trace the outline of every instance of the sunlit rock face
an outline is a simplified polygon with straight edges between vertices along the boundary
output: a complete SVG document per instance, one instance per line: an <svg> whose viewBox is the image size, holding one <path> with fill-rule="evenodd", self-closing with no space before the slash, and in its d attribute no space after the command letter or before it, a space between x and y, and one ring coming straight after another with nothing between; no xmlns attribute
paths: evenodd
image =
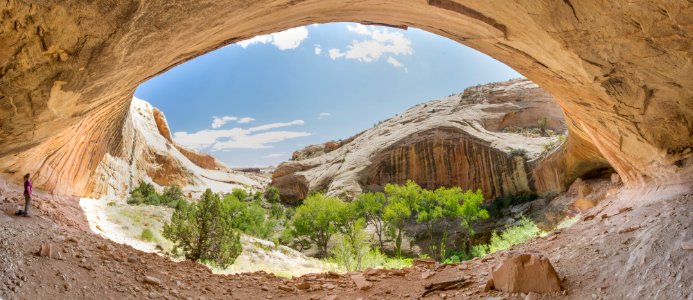
<svg viewBox="0 0 693 300"><path fill-rule="evenodd" d="M56 193L81 195L89 192L88 182L106 154L112 156L128 143L121 135L134 89L141 82L180 63L222 46L259 35L313 23L348 21L404 27L416 27L447 37L483 52L507 64L548 91L566 112L571 139L581 137L579 145L590 144L609 162L629 186L647 183L671 183L691 180L693 169L693 72L691 44L693 32L693 4L687 1L666 0L658 1L569 1L533 0L520 2L456 0L362 0L184 1L35 1L11 0L0 3L2 18L0 34L0 173L13 181L21 181L22 173L33 172L36 186Z"/></svg>
<svg viewBox="0 0 693 300"><path fill-rule="evenodd" d="M273 176L272 184L278 188L284 201L293 202L302 199L311 191L326 191L330 194L351 197L363 191L381 191L387 183L403 184L409 179L428 189L457 186L467 189L481 189L487 199L524 192L536 192L533 168L548 156L551 143L557 146L561 143L558 135L523 134L511 128L537 128L539 120L546 118L547 130L562 133L567 132L561 109L549 95L535 84L525 79L519 79L468 88L462 93L420 104L397 116L380 123L375 126L344 141L309 146L294 153L293 159L278 166ZM546 192L544 188L559 191L564 189L566 176L552 178L552 185L542 184L540 192ZM561 174L574 172L571 165L559 164L554 166ZM527 154L519 155L511 153L513 149L523 149ZM563 163L563 157L557 159Z"/></svg>
<svg viewBox="0 0 693 300"><path fill-rule="evenodd" d="M126 117L121 134L124 141L121 148L105 155L98 165L94 174L90 179L87 196L94 198L104 198L118 201L126 199L131 189L141 181L150 182L160 190L174 184L180 186L186 195L196 196L209 187L218 192L230 192L233 188L240 187L260 188L262 184L253 178L232 170L208 155L195 152L178 145L171 139L170 132L165 116L158 110L145 101L135 98Z"/></svg>

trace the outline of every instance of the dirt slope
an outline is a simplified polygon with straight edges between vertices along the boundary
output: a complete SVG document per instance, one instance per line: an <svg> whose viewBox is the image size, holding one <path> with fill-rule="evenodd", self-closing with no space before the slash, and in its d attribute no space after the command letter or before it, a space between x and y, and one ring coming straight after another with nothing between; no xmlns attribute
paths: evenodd
<svg viewBox="0 0 693 300"><path fill-rule="evenodd" d="M371 276L373 287L365 291L358 290L350 278L340 275L318 274L289 279L280 278L260 272L236 275L214 275L206 268L191 262L176 263L155 254L140 252L76 228L77 224L86 225L84 218L66 219L70 212L75 212L75 199L38 195L33 218L14 217L10 214L20 200L16 187L6 185L0 192L4 214L0 215L0 266L4 271L0 284L0 297L7 299L232 299L416 299L429 283L466 277L470 284L458 290L444 291L445 297L456 299L485 299L494 295L509 299L523 299L523 295L513 295L496 291L482 292L489 268L508 252L504 251L481 259L438 268L425 280L422 275L430 270L422 268L405 269L400 275L383 272ZM682 249L681 242L693 238L691 229L693 194L689 187L671 186L658 188L618 191L584 214L598 216L543 238L537 238L524 245L514 247L511 251L535 251L548 255L562 279L563 293L542 295L542 299L566 298L571 299L680 299L693 297L690 285L693 280L693 251ZM35 256L42 243L51 243L54 251L60 252L61 259ZM293 289L308 281L312 290ZM427 298L437 299L443 296L436 292Z"/></svg>

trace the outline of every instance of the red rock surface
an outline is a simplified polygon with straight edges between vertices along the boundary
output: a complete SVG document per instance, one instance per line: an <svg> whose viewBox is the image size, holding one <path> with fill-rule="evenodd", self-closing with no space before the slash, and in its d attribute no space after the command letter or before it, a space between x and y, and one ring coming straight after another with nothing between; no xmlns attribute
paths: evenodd
<svg viewBox="0 0 693 300"><path fill-rule="evenodd" d="M514 293L531 293L529 292L544 293L557 292L561 290L559 274L558 275L547 257L539 254L527 253L512 253L492 268L491 273L494 288L502 291Z"/></svg>

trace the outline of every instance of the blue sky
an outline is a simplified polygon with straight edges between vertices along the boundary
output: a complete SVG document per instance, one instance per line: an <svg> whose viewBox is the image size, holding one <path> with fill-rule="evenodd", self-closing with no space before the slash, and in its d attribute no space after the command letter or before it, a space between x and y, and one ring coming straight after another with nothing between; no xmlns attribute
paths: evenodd
<svg viewBox="0 0 693 300"><path fill-rule="evenodd" d="M460 92L472 85L521 77L517 72L484 54L448 39L417 29L402 30L391 28L350 23L332 23L293 28L283 32L258 37L219 49L191 60L141 84L134 95L147 101L164 112L177 142L190 148L211 154L227 164L236 167L276 165L290 158L292 152L310 144L347 138L419 103Z"/></svg>

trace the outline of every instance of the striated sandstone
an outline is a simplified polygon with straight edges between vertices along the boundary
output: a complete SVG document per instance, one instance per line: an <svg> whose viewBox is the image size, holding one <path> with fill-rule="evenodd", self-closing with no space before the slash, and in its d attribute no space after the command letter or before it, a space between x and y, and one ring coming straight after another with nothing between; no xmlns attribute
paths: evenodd
<svg viewBox="0 0 693 300"><path fill-rule="evenodd" d="M411 179L425 188L434 189L441 186L459 186L465 189L481 189L487 199L524 192L535 192L534 182L543 180L533 178L532 168L544 157L544 144L560 143L558 136L545 137L538 135L502 132L506 127L535 128L539 119L546 117L549 129L561 132L566 130L561 110L547 93L528 80L520 79L468 88L464 93L420 104L397 116L342 142L330 151L322 151L336 142L309 146L295 153L294 159L278 166L273 176L272 184L278 188L284 201L291 202L302 199L311 191L326 190L329 194L353 196L363 191L381 191L386 183L402 184ZM565 183L561 177L552 188L556 191L563 191ZM524 156L511 154L511 149L523 149L527 152Z"/></svg>
<svg viewBox="0 0 693 300"><path fill-rule="evenodd" d="M104 157L113 155L128 142L121 134L133 92L138 84L174 66L217 48L255 36L313 23L348 21L387 25L401 28L416 27L444 36L485 53L507 64L548 91L566 112L571 133L569 140L579 137L591 149L595 149L620 175L626 187L648 183L674 183L691 181L693 177L693 53L693 4L688 1L667 0L605 1L590 0L578 1L529 0L520 2L456 0L368 0L188 1L39 1L17 0L1 2L0 45L0 170L4 177L20 183L22 174L32 172L37 187L58 193L80 195L89 192L88 181ZM581 165L579 155L574 164Z"/></svg>
<svg viewBox="0 0 693 300"><path fill-rule="evenodd" d="M141 180L154 184L158 189L175 184L181 187L185 194L199 194L209 187L216 191L230 192L234 187L241 187L260 188L262 184L242 173L233 171L209 155L197 153L179 146L172 141L165 117L162 113L145 101L135 98L125 121L121 135L130 142L111 154L107 154L99 164L89 183L89 191L86 195L91 198L106 198L114 200L121 200L126 198L132 188Z"/></svg>

